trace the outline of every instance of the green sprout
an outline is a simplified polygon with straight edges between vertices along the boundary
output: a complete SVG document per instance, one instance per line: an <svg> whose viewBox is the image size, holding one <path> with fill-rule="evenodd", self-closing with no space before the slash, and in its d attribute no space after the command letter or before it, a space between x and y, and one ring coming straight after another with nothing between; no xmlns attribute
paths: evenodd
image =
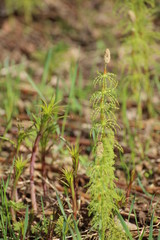
<svg viewBox="0 0 160 240"><path fill-rule="evenodd" d="M75 219L77 218L78 208L78 204L77 199L78 201L78 197L77 184L78 186L77 179L77 175L79 164L79 149L78 145L72 146L70 146L67 142L67 147L69 151L70 155L72 159L72 168L71 170L65 169L62 170L63 173L66 181L65 184L66 186L70 188L72 198L73 208L73 214Z"/></svg>
<svg viewBox="0 0 160 240"><path fill-rule="evenodd" d="M13 203L11 205L11 209L12 219L15 223L16 221L16 215L15 211L20 208L24 208L23 204L19 203L16 202L17 185L20 177L22 174L28 162L28 160L23 160L22 156L18 157L17 158L15 161L15 172L14 181L11 194L11 199L13 199L9 202Z"/></svg>
<svg viewBox="0 0 160 240"><path fill-rule="evenodd" d="M57 115L59 108L58 104L55 100L54 96L48 104L45 100L39 107L40 107L40 111L39 115L33 115L33 125L36 136L34 142L32 150L30 165L30 181L31 193L31 197L32 207L35 213L37 212L37 206L35 189L34 180L34 168L37 152L38 154L38 149L40 142L41 144L42 150L42 154L46 153L46 148L48 141L49 136L51 133L52 137L54 133L57 128ZM45 164L45 156L43 155L43 168Z"/></svg>

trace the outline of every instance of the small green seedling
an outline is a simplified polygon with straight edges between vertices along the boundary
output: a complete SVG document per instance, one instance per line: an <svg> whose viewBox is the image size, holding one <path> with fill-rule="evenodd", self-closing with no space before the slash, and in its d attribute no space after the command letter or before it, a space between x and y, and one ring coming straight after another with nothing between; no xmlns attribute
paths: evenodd
<svg viewBox="0 0 160 240"><path fill-rule="evenodd" d="M67 147L69 151L70 155L72 159L72 168L71 170L65 169L63 171L64 176L67 182L65 185L69 186L71 192L73 208L73 214L75 219L77 219L78 207L78 201L77 180L77 175L79 163L79 149L78 145L74 146L69 146L71 145L67 144Z"/></svg>
<svg viewBox="0 0 160 240"><path fill-rule="evenodd" d="M67 223L65 220L63 216L61 215L58 219L56 223L55 231L57 235L58 236L63 238L61 239L66 239L64 238L68 235L69 231L69 224L72 228L73 226L73 222L71 218L71 216L70 214L68 218L67 219Z"/></svg>
<svg viewBox="0 0 160 240"><path fill-rule="evenodd" d="M23 160L22 156L20 157L18 157L15 161L15 172L14 181L11 194L11 199L12 199L11 203L12 207L11 206L12 219L15 223L16 221L16 217L15 210L20 209L25 207L20 203L16 203L16 196L17 190L16 192L18 181L26 166L28 162L28 160Z"/></svg>
<svg viewBox="0 0 160 240"><path fill-rule="evenodd" d="M59 109L58 103L55 102L55 97L53 97L48 105L44 100L42 105L40 105L40 112L39 116L33 115L33 131L35 131L35 135L36 135L33 146L32 151L30 163L30 179L31 195L31 199L33 211L36 213L37 211L37 206L35 190L34 179L34 167L39 144L41 143L42 150L42 154L46 154L46 147L48 142L48 138L49 134L53 134L54 133L57 126L56 122L57 118L57 114ZM42 159L45 161L45 158Z"/></svg>

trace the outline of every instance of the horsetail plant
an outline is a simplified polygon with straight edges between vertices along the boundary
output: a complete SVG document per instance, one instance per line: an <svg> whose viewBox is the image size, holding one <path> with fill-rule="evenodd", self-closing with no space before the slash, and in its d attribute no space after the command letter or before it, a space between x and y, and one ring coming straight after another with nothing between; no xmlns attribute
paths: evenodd
<svg viewBox="0 0 160 240"><path fill-rule="evenodd" d="M105 66L104 69L104 73L99 73L99 71L97 76L94 81L94 86L98 88L91 97L91 102L93 107L92 120L92 127L91 132L95 141L95 151L96 155L94 164L90 167L89 172L90 179L89 186L89 191L91 195L91 201L89 207L89 215L93 215L92 222L93 227L98 230L100 239L104 240L107 236L105 230L113 230L114 222L114 212L117 208L116 204L120 199L119 195L118 195L114 181L116 179L114 173L114 147L118 147L122 152L122 149L118 143L115 138L116 129L119 127L116 121L116 118L113 112L118 107L118 102L115 96L115 90L117 86L117 81L114 74L107 72L107 65L110 61L110 52L107 48L104 57ZM109 231L108 234L111 235Z"/></svg>
<svg viewBox="0 0 160 240"><path fill-rule="evenodd" d="M148 113L151 117L155 113L152 100L154 81L153 76L157 76L156 68L156 64L155 53L157 50L157 44L160 38L160 34L154 29L153 19L156 11L156 5L155 0L133 0L129 1L125 0L124 2L118 0L117 2L119 3L117 7L118 11L122 12L123 16L123 20L121 21L122 35L122 45L124 49L123 59L121 59L122 79L122 93L126 92L125 94L132 96L135 101L137 105L137 120L142 120L142 104L144 100L143 93L145 93L146 103ZM126 105L127 96L123 101L123 105L127 106Z"/></svg>

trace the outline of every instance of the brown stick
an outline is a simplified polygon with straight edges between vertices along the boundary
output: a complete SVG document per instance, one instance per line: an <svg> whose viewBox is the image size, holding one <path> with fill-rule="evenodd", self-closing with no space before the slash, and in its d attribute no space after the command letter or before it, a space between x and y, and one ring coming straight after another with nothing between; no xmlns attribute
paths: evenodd
<svg viewBox="0 0 160 240"><path fill-rule="evenodd" d="M73 210L75 221L77 218L77 213L79 209L78 208L78 201L77 203L78 197L78 188L77 177L77 173L78 167L76 171L76 169L74 169L73 176L74 192L73 203ZM79 159L78 161L78 166L79 164Z"/></svg>
<svg viewBox="0 0 160 240"><path fill-rule="evenodd" d="M46 152L44 152L46 151L42 152L42 176L44 179L42 181L43 187L43 191L45 197L46 194L46 182L44 180L46 177L46 170L45 157Z"/></svg>
<svg viewBox="0 0 160 240"><path fill-rule="evenodd" d="M76 221L77 217L77 209L78 211L77 206L77 191L76 182L76 178L74 175L73 185L74 183L74 190L73 203L73 210L74 218Z"/></svg>
<svg viewBox="0 0 160 240"><path fill-rule="evenodd" d="M129 198L132 186L133 183L135 179L135 170L132 170L130 182L127 189L126 194L126 203L128 203Z"/></svg>
<svg viewBox="0 0 160 240"><path fill-rule="evenodd" d="M35 213L37 213L37 208L36 195L34 181L34 167L37 153L38 147L41 137L41 132L38 133L33 146L31 158L30 165L30 182L31 194L31 198L32 208Z"/></svg>

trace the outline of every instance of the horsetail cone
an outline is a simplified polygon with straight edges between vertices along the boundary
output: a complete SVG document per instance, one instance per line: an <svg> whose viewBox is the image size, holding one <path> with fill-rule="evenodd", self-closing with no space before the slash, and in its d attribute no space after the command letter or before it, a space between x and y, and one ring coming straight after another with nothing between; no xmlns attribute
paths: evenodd
<svg viewBox="0 0 160 240"><path fill-rule="evenodd" d="M107 64L109 63L111 58L110 54L110 50L108 49L106 49L104 56L105 67L104 69L104 73L105 75L107 71L106 68Z"/></svg>
<svg viewBox="0 0 160 240"><path fill-rule="evenodd" d="M110 50L108 49L106 49L104 56L104 60L105 64L108 64L109 63L111 58L110 54Z"/></svg>

